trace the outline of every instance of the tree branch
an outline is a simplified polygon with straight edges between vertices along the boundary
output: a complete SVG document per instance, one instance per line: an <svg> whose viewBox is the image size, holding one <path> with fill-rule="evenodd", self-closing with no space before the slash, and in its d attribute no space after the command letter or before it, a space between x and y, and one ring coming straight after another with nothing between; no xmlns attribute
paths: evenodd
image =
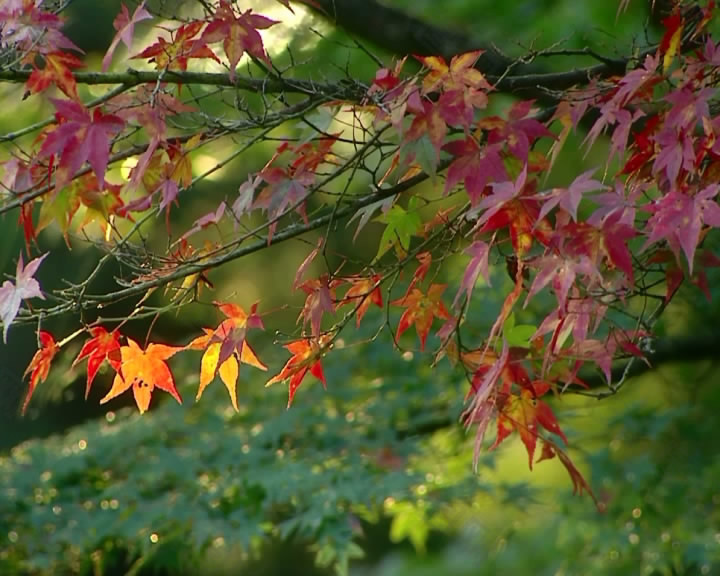
<svg viewBox="0 0 720 576"><path fill-rule="evenodd" d="M142 71L129 68L124 72L76 72L72 75L77 83L88 85L101 85L118 84L130 87L138 85L163 83L228 87L264 94L295 93L310 95L322 95L330 99L344 98L355 100L364 97L364 86L353 83L335 83L331 84L273 76L260 78L237 76L231 80L228 73L197 72L164 70L154 71ZM0 70L0 81L21 83L27 81L32 71L31 69ZM359 87L363 88L362 94Z"/></svg>

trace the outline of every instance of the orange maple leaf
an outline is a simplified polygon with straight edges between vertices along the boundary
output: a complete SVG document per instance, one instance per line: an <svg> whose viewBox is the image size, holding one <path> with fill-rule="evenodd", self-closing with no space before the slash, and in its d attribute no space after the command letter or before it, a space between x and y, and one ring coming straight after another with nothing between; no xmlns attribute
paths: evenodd
<svg viewBox="0 0 720 576"><path fill-rule="evenodd" d="M372 303L381 308L383 307L382 293L380 289L381 275L374 275L369 277L352 277L345 279L352 284L339 305L354 304L357 306L356 315L356 326L359 327L362 319Z"/></svg>
<svg viewBox="0 0 720 576"><path fill-rule="evenodd" d="M27 86L32 93L44 92L53 82L65 95L74 100L78 100L78 96L76 82L72 72L72 68L81 68L86 66L79 58L71 54L63 52L53 52L44 56L44 68L40 69L35 66L27 81Z"/></svg>
<svg viewBox="0 0 720 576"><path fill-rule="evenodd" d="M217 334L226 330L225 326L233 320L226 320L215 330L204 328L205 335L196 338L187 347L191 349L205 349L201 362L200 381L196 397L196 401L200 399L205 389L214 378L217 373L228 390L233 408L238 411L236 387L239 371L239 363L246 363L262 370L267 370L267 366L260 361L248 343L244 341L239 360L236 350L218 366L220 357L221 347L221 342L212 342L212 338Z"/></svg>
<svg viewBox="0 0 720 576"><path fill-rule="evenodd" d="M128 345L120 347L121 359L120 369L114 379L111 390L99 402L103 404L123 393L132 387L134 397L141 414L148 410L154 388L157 387L169 393L181 404L182 400L175 386L172 374L165 361L183 348L150 343L145 351L134 341L128 337Z"/></svg>
<svg viewBox="0 0 720 576"><path fill-rule="evenodd" d="M401 298L392 302L391 305L405 307L407 308L399 320L396 336L397 340L411 325L415 324L416 330L421 342L421 349L424 350L426 340L435 317L449 320L450 316L441 299L442 294L446 288L446 284L432 284L429 288L426 296L420 289L416 288Z"/></svg>
<svg viewBox="0 0 720 576"><path fill-rule="evenodd" d="M86 392L84 397L87 399L91 388L92 382L102 363L107 360L116 371L119 371L122 363L121 356L121 346L119 340L119 333L115 331L109 332L104 328L100 326L96 326L89 329L91 336L84 344L72 365L74 367L80 362L88 357Z"/></svg>
<svg viewBox="0 0 720 576"><path fill-rule="evenodd" d="M321 358L330 340L330 335L326 335L316 339L301 339L290 343L284 346L293 356L287 362L281 371L267 382L266 386L289 379L288 398L288 408L291 406L295 393L308 371L321 382L326 389L326 383L321 364Z"/></svg>
<svg viewBox="0 0 720 576"><path fill-rule="evenodd" d="M441 87L446 91L472 89L488 91L493 89L481 72L475 68L475 64L484 51L477 50L453 56L449 66L443 57L437 56L415 57L429 70L423 80L423 92L428 93L434 91Z"/></svg>
<svg viewBox="0 0 720 576"><path fill-rule="evenodd" d="M38 337L41 347L34 355L24 373L23 378L30 372L30 378L28 392L23 404L21 412L24 415L35 388L37 384L45 381L47 377L52 360L59 349L54 339L50 333L45 331L38 331Z"/></svg>

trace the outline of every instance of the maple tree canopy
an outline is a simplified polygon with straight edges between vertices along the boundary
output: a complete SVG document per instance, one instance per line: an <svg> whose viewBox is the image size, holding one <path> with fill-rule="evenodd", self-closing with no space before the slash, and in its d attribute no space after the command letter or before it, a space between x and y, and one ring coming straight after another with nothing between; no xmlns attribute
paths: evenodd
<svg viewBox="0 0 720 576"><path fill-rule="evenodd" d="M32 395L67 350L86 373L86 398L93 387L104 387L103 403L131 391L140 412L152 411L153 395L165 391L179 403L188 396L172 374L173 357L193 354L197 361L196 400L217 377L225 384L233 409L238 411L237 381L243 364L265 371L269 349L257 354L256 338L272 326L277 310L262 302L213 295L213 274L224 265L295 240L303 245L304 261L286 274L286 285L303 298L294 332L277 334L275 347L286 363L266 384L288 384L288 407L303 400L301 386L314 378L330 390L344 385L325 377L323 358L345 354L357 331L371 324L372 339L425 356L427 364L451 363L468 378L465 408L458 416L475 437L475 455L517 433L526 450L529 466L547 459L564 465L577 492L587 492L600 508L604 504L567 453L568 440L549 400L570 390L602 397L620 391L632 366L651 363L656 324L684 281L709 294L707 270L720 262L711 246L720 222L720 121L716 97L720 44L710 28L715 2L670 2L661 37L624 57L601 58L586 68L553 72L531 67L555 50L531 51L520 63L489 49L421 51L391 62L373 62L375 76L324 81L301 66L277 64L267 49L267 38L285 24L253 9L252 2L195 2L181 20L145 2L122 8L102 62L91 61L63 34L63 20L50 1L6 0L0 6L0 82L16 87L13 106L43 109L48 114L22 130L0 134L0 214L23 229L25 249L16 255L16 271L0 285L0 315L4 342L11 342L16 324L36 325L39 348L26 370L29 386L22 410L32 406ZM236 189L225 190L208 213L179 218L199 182L260 147L266 157ZM204 305L206 325L184 341L160 342L151 329L141 341L129 329L134 322ZM49 291L37 279L57 248L51 231L60 231L73 259L95 259L84 279ZM604 145L604 161L563 184L548 185L566 144L579 136L584 154ZM307 11L348 22L347 13L328 14L334 2L277 0L288 13ZM483 333L467 327L486 311L489 292L501 297ZM53 334L46 322L71 317L77 329ZM149 225L162 230L163 242L148 241ZM114 306L131 302L131 313L115 318ZM113 286L96 281L113 264ZM542 311L539 323L526 322L526 310ZM199 159L232 149L209 166ZM619 1L618 20L629 2ZM484 438L494 426L494 443Z"/></svg>

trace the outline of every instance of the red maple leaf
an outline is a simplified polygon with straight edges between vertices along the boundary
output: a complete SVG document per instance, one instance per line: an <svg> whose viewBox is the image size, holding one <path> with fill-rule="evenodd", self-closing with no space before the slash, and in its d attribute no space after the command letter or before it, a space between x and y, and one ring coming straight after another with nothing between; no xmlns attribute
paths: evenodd
<svg viewBox="0 0 720 576"><path fill-rule="evenodd" d="M153 44L132 58L148 58L155 63L157 69L187 70L188 60L192 58L200 59L209 58L219 63L220 61L212 50L200 39L194 39L205 24L201 21L193 21L180 27L171 33L171 38L169 42L161 37Z"/></svg>
<svg viewBox="0 0 720 576"><path fill-rule="evenodd" d="M87 374L87 379L85 397L87 399L95 376L103 362L107 360L115 371L120 371L122 361L121 354L121 347L119 339L120 335L117 331L108 332L106 329L100 326L96 326L89 329L91 337L85 342L78 355L73 362L72 366L74 367L79 363L86 358L88 359Z"/></svg>
<svg viewBox="0 0 720 576"><path fill-rule="evenodd" d="M560 428L552 411L548 405L540 399L532 388L523 388L519 394L499 395L497 402L499 412L497 422L497 437L491 449L495 448L514 431L517 431L528 453L530 470L532 468L538 433L538 427L541 426L550 432L559 436L567 443L567 439Z"/></svg>
<svg viewBox="0 0 720 576"><path fill-rule="evenodd" d="M541 198L543 205L538 216L539 220L543 218L554 208L559 205L564 210L572 217L573 221L577 221L577 210L584 194L598 190L605 190L608 188L597 180L591 179L591 175L595 172L595 169L591 169L578 176L568 188L555 188Z"/></svg>
<svg viewBox="0 0 720 576"><path fill-rule="evenodd" d="M326 381L322 370L321 359L329 341L330 337L326 335L316 339L303 339L292 342L284 346L292 355L281 371L267 382L266 386L289 379L288 396L288 408L291 406L295 393L308 371L321 382L326 389Z"/></svg>
<svg viewBox="0 0 720 576"><path fill-rule="evenodd" d="M229 60L230 74L232 80L235 75L235 69L242 55L246 52L251 56L264 61L269 65L270 61L265 51L262 40L258 30L271 27L278 22L257 14L252 14L252 10L248 10L237 15L229 1L225 0L220 0L213 18L207 26L200 39L205 44L222 41L225 53Z"/></svg>
<svg viewBox="0 0 720 576"><path fill-rule="evenodd" d="M502 148L500 144L490 145L481 147L473 136L462 140L455 140L444 145L443 149L456 157L448 169L445 187L445 195L459 183L463 182L467 193L473 207L478 204L487 184L494 182L502 182L507 180L508 175L500 153Z"/></svg>
<svg viewBox="0 0 720 576"><path fill-rule="evenodd" d="M580 472L567 454L554 443L544 438L541 439L543 448L540 456L537 462L554 458L556 454L570 476L573 486L573 494L580 494L584 491L588 493L600 510L601 506L587 481Z"/></svg>
<svg viewBox="0 0 720 576"><path fill-rule="evenodd" d="M510 231L511 242L517 256L522 256L531 248L534 239L545 245L549 244L550 236L550 226L546 220L539 218L539 202L537 196L533 195L534 181L527 182L527 166L525 166L515 182L510 181L491 184L493 193L482 199L468 215L478 215L476 227L481 233L506 228Z"/></svg>
<svg viewBox="0 0 720 576"><path fill-rule="evenodd" d="M23 378L30 372L30 378L28 392L23 404L21 411L24 414L34 391L38 383L44 382L47 378L51 362L59 349L54 339L50 333L42 330L38 332L38 337L41 347L34 355L24 373Z"/></svg>
<svg viewBox="0 0 720 576"><path fill-rule="evenodd" d="M69 182L87 160L96 175L100 189L104 187L104 178L111 146L110 138L120 132L126 123L119 117L111 114L104 114L97 107L91 112L80 103L68 100L50 99L57 110L56 115L61 122L52 132L48 133L38 155L39 158L61 155L55 176L55 186L57 191Z"/></svg>
<svg viewBox="0 0 720 576"><path fill-rule="evenodd" d="M396 340L410 327L414 324L421 343L421 349L424 350L426 340L435 317L443 319L449 319L450 315L442 302L441 297L447 285L443 284L431 284L426 295L417 287L401 298L390 303L391 305L405 307L407 308L401 317L397 327Z"/></svg>

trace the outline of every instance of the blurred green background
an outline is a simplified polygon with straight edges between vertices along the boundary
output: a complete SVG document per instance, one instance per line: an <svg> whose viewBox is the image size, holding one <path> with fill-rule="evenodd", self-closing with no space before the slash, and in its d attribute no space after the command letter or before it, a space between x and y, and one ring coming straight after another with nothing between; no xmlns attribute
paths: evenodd
<svg viewBox="0 0 720 576"><path fill-rule="evenodd" d="M198 405L190 404L198 382L200 353L180 355L170 363L186 405L179 406L156 393L150 413L140 418L126 396L102 407L97 404L109 385L109 373L100 374L89 401L83 400L84 373L70 368L77 346L56 359L49 380L39 387L25 419L16 414L27 385L20 378L36 347L33 326L13 326L7 347L0 344L0 574L167 574L266 574L443 575L720 574L720 391L717 358L720 277L710 274L710 284L717 297L709 304L694 287L682 290L658 327L663 338L672 338L691 351L630 380L619 395L600 401L567 394L552 404L572 447L571 453L606 509L600 514L589 498L573 496L568 476L556 460L541 464L529 473L523 447L515 440L482 457L477 475L471 471L473 437L457 423L466 389L464 377L444 362L430 369L430 356L393 351L389 333L367 343L383 320L380 311L369 312L362 326L323 361L329 390L307 378L289 411L284 387L263 388L267 375L243 366L238 387L240 413L233 412L221 383L213 382ZM497 45L510 56L565 40L564 47L592 47L605 54L625 53L660 34L645 2L631 0L628 12L616 19L617 1L531 0L500 3L482 0L396 0L386 2L424 19ZM231 299L247 306L262 295L264 308L286 307L265 323L291 333L303 296L288 293L295 271L315 240L302 237L212 272L216 290L204 299ZM375 66L343 33L299 10L296 24L275 28L267 49L277 62L287 61L286 44L303 63L294 73L317 80L342 77L346 64L360 80L370 81ZM238 184L265 163L272 149L259 147L183 195L172 224L182 228L236 192ZM119 2L76 0L69 6L67 33L97 64L108 44ZM70 253L59 234L48 229L40 235L43 250L51 250L38 275L44 290L87 275L99 255L75 242ZM208 324L208 307L197 305L163 317L153 329L157 341L186 343ZM578 146L568 145L551 178L565 183L587 168L605 165L602 142L584 159ZM35 96L30 104L0 109L0 125L5 133L47 116L48 108ZM0 267L10 274L23 243L12 213L0 228ZM477 317L469 319L468 329L480 333L491 323L500 295L488 289L475 290ZM352 229L338 231L332 241L369 258L377 248L377 231L371 228L352 246ZM273 374L286 359L270 333L250 340ZM61 336L75 329L77 319L63 317L43 327ZM255 10L285 20L290 16L276 2L255 2ZM543 66L565 68L591 62L577 57L543 62ZM0 86L3 102L19 102L23 88ZM143 340L148 323L129 324L129 334ZM462 276L462 263L445 271L451 283ZM139 26L136 46L151 38L149 27ZM162 245L164 225L149 239ZM389 62L391 55L372 45L371 50ZM505 272L499 270L492 285L501 286ZM113 270L97 286L111 285Z"/></svg>

